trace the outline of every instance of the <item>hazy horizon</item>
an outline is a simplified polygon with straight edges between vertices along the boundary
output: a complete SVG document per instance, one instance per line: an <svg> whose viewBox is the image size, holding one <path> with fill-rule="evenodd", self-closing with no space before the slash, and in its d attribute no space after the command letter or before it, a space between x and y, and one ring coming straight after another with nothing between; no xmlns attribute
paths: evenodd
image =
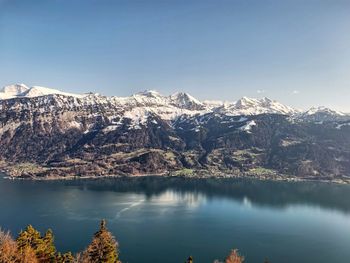
<svg viewBox="0 0 350 263"><path fill-rule="evenodd" d="M305 109L315 106L324 106L350 113L348 101L350 97L350 36L347 31L350 24L350 2L341 0L331 1L324 0L248 1L195 1L97 1L91 0L70 2L37 0L33 1L0 0L0 86L18 83L23 83L29 86L38 85L75 93L96 92L110 96L127 96L140 91L152 89L166 95L179 91L186 92L201 100L216 100L233 101L245 96L257 98L267 97L299 109Z"/></svg>

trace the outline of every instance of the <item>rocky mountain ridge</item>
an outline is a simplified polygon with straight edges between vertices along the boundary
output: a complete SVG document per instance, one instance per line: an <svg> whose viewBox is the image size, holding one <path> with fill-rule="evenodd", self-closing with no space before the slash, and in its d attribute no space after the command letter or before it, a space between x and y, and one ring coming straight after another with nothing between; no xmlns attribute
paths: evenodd
<svg viewBox="0 0 350 263"><path fill-rule="evenodd" d="M36 86L31 89L22 84L5 87L0 93L0 157L2 164L9 174L15 176L41 178L52 177L130 175L153 174L171 174L191 176L202 175L232 175L262 177L266 178L279 177L313 178L325 180L346 180L350 173L350 115L322 108L302 112L267 98L259 99L244 98L232 103L200 101L186 93L178 93L168 96L164 96L155 91L144 91L128 97L108 97L97 94L73 94Z"/></svg>

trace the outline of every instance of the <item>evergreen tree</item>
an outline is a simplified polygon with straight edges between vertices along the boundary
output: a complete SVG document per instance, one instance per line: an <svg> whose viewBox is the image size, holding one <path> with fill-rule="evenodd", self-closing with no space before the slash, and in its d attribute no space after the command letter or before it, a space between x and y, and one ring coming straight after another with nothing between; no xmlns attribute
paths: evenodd
<svg viewBox="0 0 350 263"><path fill-rule="evenodd" d="M20 254L24 254L24 252L29 253L29 247L35 254L38 262L43 263L50 263L50 262L54 263L56 258L55 256L56 252L56 249L54 245L54 236L52 231L50 228L45 234L43 238L40 233L40 232L36 230L33 226L29 225L24 231L21 231L16 241Z"/></svg>
<svg viewBox="0 0 350 263"><path fill-rule="evenodd" d="M34 227L30 225L23 231L21 231L16 241L20 252L24 250L26 247L30 247L36 252L40 246L41 247L43 244L43 240L42 240L40 232L35 229L34 228Z"/></svg>
<svg viewBox="0 0 350 263"><path fill-rule="evenodd" d="M54 262L55 260L56 249L53 242L54 242L54 237L53 233L51 229L49 229L42 238L42 241L38 247L36 251L37 257L40 263L41 262Z"/></svg>
<svg viewBox="0 0 350 263"><path fill-rule="evenodd" d="M114 263L118 262L118 252L117 247L118 247L117 243L111 233L107 230L106 225L106 221L102 219L99 231L94 234L94 237L91 243L87 249L88 258L91 263L98 263L102 262L107 263Z"/></svg>
<svg viewBox="0 0 350 263"><path fill-rule="evenodd" d="M55 260L55 263L75 263L76 261L74 257L71 252L68 252L63 254L59 253L58 253Z"/></svg>

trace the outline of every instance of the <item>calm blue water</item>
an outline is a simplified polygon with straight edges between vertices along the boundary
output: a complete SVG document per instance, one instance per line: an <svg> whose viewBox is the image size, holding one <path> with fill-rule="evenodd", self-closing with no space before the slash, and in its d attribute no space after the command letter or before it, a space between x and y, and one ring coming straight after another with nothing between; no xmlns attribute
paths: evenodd
<svg viewBox="0 0 350 263"><path fill-rule="evenodd" d="M350 186L316 183L263 182L247 180L191 180L152 178L141 178L137 179L105 179L85 181L49 182L14 181L0 179L0 226L16 234L29 223L42 231L52 227L56 237L56 245L60 251L70 250L77 251L84 249L90 241L93 233L97 230L100 219L104 218L108 219L108 226L120 243L121 259L125 262L183 262L188 255L193 255L196 262L204 263L223 258L231 248L238 248L246 258L246 262L262 262L266 256L272 263L305 262L349 262L350 256Z"/></svg>

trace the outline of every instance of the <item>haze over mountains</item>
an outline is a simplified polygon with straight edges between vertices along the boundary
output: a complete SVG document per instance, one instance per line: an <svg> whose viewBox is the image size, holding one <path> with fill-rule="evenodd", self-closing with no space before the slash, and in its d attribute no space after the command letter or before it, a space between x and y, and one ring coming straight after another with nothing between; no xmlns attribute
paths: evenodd
<svg viewBox="0 0 350 263"><path fill-rule="evenodd" d="M346 180L350 174L350 115L322 107L300 111L268 98L256 99L244 97L234 102L200 101L186 93L179 92L169 96L164 96L153 90L136 93L129 97L108 97L97 94L74 94L37 86L30 88L23 84L5 86L0 93L0 159L10 175L23 177L82 176L157 174L169 173L188 176L205 175L238 175L260 177L296 176L300 178L313 178Z"/></svg>

